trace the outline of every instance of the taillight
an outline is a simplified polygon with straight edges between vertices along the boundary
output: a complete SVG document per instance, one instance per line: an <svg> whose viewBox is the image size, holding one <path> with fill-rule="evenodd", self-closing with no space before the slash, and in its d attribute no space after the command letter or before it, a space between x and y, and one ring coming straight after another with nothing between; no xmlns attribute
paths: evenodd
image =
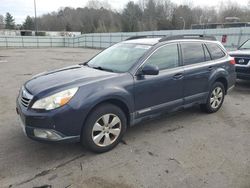
<svg viewBox="0 0 250 188"><path fill-rule="evenodd" d="M233 57L230 61L230 64L235 65L236 63L234 58Z"/></svg>

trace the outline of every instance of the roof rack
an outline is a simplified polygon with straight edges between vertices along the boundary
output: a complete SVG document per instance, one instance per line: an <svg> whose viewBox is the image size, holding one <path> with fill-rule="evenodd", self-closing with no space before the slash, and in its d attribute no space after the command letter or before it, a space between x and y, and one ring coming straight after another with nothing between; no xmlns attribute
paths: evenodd
<svg viewBox="0 0 250 188"><path fill-rule="evenodd" d="M126 39L126 41L131 40L137 39L148 38L163 38L167 36L165 35L139 35L137 36L133 36Z"/></svg>
<svg viewBox="0 0 250 188"><path fill-rule="evenodd" d="M160 39L159 42L161 42L171 40L186 39L192 39L207 40L211 40L216 41L216 38L214 36L208 35L190 34L186 34L188 35L179 35L167 36Z"/></svg>

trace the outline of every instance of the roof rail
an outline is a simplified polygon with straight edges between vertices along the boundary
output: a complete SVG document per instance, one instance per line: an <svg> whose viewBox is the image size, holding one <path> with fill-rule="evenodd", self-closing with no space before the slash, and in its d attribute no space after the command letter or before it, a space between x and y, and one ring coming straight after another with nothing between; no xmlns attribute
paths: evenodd
<svg viewBox="0 0 250 188"><path fill-rule="evenodd" d="M139 35L137 36L133 36L126 39L126 41L129 40L139 39L146 38L158 38L156 37L161 38L163 38L167 36L165 35Z"/></svg>
<svg viewBox="0 0 250 188"><path fill-rule="evenodd" d="M191 34L190 34L186 34L188 35L176 35L164 37L159 40L159 42L161 42L171 40L186 39L192 39L207 40L211 40L216 41L216 38L214 36L208 35Z"/></svg>

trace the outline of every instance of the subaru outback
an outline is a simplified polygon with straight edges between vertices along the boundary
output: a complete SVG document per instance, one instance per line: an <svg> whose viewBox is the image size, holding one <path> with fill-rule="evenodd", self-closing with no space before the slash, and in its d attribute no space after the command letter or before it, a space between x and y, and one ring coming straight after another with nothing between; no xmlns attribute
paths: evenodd
<svg viewBox="0 0 250 188"><path fill-rule="evenodd" d="M109 47L91 59L87 62L34 76L21 87L17 100L17 112L20 117L20 122L26 135L30 138L38 141L57 142L80 142L94 152L104 152L112 149L119 143L127 128L137 123L164 113L171 112L196 105L200 105L201 109L209 113L213 113L219 110L229 89L234 86L236 77L234 59L230 57L222 45L214 37L199 35L183 35L181 36L157 37L133 37Z"/></svg>
<svg viewBox="0 0 250 188"><path fill-rule="evenodd" d="M229 55L235 58L236 65L236 70L237 78L240 79L246 80L250 80L250 41L249 39L243 43L236 51L233 51L229 52Z"/></svg>

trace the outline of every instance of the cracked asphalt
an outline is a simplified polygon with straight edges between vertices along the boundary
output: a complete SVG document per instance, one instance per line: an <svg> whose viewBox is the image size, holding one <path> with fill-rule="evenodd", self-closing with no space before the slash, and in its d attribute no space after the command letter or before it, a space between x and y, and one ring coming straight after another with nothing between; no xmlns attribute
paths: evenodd
<svg viewBox="0 0 250 188"><path fill-rule="evenodd" d="M235 89L226 97L225 102L221 110L214 114L207 114L200 112L199 108L195 107L182 111L162 116L154 120L144 122L128 130L122 142L112 151L102 154L96 154L89 152L79 144L45 144L33 141L25 137L19 124L15 109L15 102L20 86L27 80L37 73L83 62L99 52L98 50L65 48L55 48L51 49L0 49L0 154L0 187L48 187L82 187L93 188L97 187L106 188L114 187L125 188L145 187L152 188L197 188L250 188L250 82L238 80Z"/></svg>

